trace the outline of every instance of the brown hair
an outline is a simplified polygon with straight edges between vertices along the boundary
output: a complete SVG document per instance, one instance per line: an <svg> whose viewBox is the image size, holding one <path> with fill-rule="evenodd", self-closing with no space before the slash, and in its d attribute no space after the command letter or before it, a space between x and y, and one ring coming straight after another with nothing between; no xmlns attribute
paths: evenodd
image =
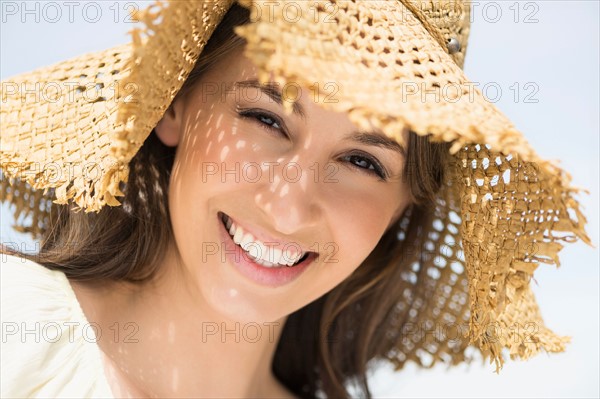
<svg viewBox="0 0 600 399"><path fill-rule="evenodd" d="M431 223L436 192L440 189L444 176L443 166L449 149L445 143L431 143L427 138L410 133L404 177L410 188L413 201L396 224L383 235L375 249L355 272L331 291L289 316L277 347L272 367L275 375L291 391L303 398L316 397L319 392L334 398L349 397L348 384L353 384L355 393L363 397L371 397L366 376L368 361L385 357L393 348L394 342L388 333L400 328L402 321L392 320L393 310L403 300L410 309L411 302L402 296L402 271L419 257L415 250L423 238L422 226ZM153 131L131 162L128 182L120 188L125 194L120 207L105 206L99 213L70 212L67 205L52 204L50 221L38 254L30 255L3 249L39 263L48 268L64 272L69 279L82 281L123 280L131 282L142 282L154 276L173 234L168 209L168 186L176 149L165 146ZM229 11L205 47L194 69L177 96L190 89L200 77L225 55L245 42L233 32L233 27L249 21L249 11L235 4Z"/></svg>

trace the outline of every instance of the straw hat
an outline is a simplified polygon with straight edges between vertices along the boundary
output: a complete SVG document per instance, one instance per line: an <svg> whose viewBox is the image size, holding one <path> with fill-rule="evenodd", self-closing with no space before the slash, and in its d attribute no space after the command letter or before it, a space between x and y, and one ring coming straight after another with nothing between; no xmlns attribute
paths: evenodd
<svg viewBox="0 0 600 399"><path fill-rule="evenodd" d="M397 304L397 319L419 327L420 333L407 339L391 331L389 359L400 369L408 359L426 365L442 360L454 364L466 359L465 350L470 342L501 369L504 348L509 348L511 358L527 358L541 351L562 352L570 338L558 336L544 325L529 283L540 262L559 266L558 254L563 242L590 241L584 230L585 219L574 196L579 190L570 186L570 176L554 164L539 157L512 123L473 86L462 72L469 31L469 2L444 0L423 2L410 0L300 1L280 0L277 4L254 0L239 0L240 4L251 9L251 23L235 30L248 41L245 53L257 66L262 83L272 77L281 84L289 82L309 87L321 98L332 94L327 87L313 82L336 82L335 101L320 103L327 109L344 112L361 128L377 128L400 141L403 128L439 141L452 142L448 178L437 199L434 223L424 227L427 237L417 269L407 270L403 292L412 305ZM75 210L98 211L104 206L117 206L129 173L128 164L164 113L194 65L208 39L234 0L197 0L155 4L137 15L145 27L134 30L132 43L61 62L2 82L0 121L1 165L1 199L14 205L16 229L40 236L47 226L51 202L75 205ZM435 340L426 333L440 326L447 339ZM416 271L421 270L419 291L414 284ZM470 340L452 339L464 333ZM468 322L468 328L462 332L460 324Z"/></svg>

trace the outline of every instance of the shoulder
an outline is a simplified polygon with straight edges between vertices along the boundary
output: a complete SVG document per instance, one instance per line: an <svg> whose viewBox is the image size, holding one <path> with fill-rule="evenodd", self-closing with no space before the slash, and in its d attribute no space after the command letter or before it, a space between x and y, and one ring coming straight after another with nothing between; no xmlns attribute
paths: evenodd
<svg viewBox="0 0 600 399"><path fill-rule="evenodd" d="M4 325L12 325L16 323L33 323L70 320L71 321L80 321L84 318L76 298L64 273L51 270L35 262L11 255L0 254L0 282L1 312L3 328L3 338L6 329Z"/></svg>
<svg viewBox="0 0 600 399"><path fill-rule="evenodd" d="M69 284L64 273L57 271L53 271L35 262L12 255L0 253L0 272L2 278L0 282L2 290L1 294L3 299L10 299L6 292L20 293L22 289L26 290L23 294L39 293L40 289L46 288L47 291L52 292L56 289L63 291Z"/></svg>
<svg viewBox="0 0 600 399"><path fill-rule="evenodd" d="M0 283L2 339L1 344L2 351L0 372L2 397L110 397L111 393L105 381L100 351L96 344L94 327L87 322L69 282L64 273L51 270L35 262L10 255L0 253Z"/></svg>

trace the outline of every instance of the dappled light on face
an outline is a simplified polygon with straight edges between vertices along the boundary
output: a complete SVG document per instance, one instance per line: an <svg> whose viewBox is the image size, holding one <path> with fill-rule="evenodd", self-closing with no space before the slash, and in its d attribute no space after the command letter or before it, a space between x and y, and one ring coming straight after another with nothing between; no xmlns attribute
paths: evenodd
<svg viewBox="0 0 600 399"><path fill-rule="evenodd" d="M269 221L278 232L289 235L294 234L305 229L308 225L312 225L316 219L314 198L307 195L307 189L309 182L309 177L307 171L297 170L290 173L298 175L291 177L294 179L284 178L285 171L281 171L273 175L271 180L263 185L255 195L255 205L268 217ZM290 159L280 159L284 165L299 165L300 157L297 153Z"/></svg>
<svg viewBox="0 0 600 399"><path fill-rule="evenodd" d="M175 343L175 325L172 321L170 322L169 323L167 329L167 341L170 343Z"/></svg>
<svg viewBox="0 0 600 399"><path fill-rule="evenodd" d="M273 179L273 183L270 186L269 190L273 193L277 190L278 186L282 180L281 176L277 175L275 175Z"/></svg>
<svg viewBox="0 0 600 399"><path fill-rule="evenodd" d="M287 194L289 190L289 186L287 182L282 188L280 191L279 197L280 196L282 198Z"/></svg>
<svg viewBox="0 0 600 399"><path fill-rule="evenodd" d="M223 162L224 162L226 158L228 153L229 153L229 148L228 146L224 146L221 151L220 156L220 161Z"/></svg>
<svg viewBox="0 0 600 399"><path fill-rule="evenodd" d="M257 204L261 204L263 201L263 194L261 193L257 193L255 196L255 201ZM264 203L263 209L267 212L271 212L271 208L272 208L270 203L266 203L265 205Z"/></svg>
<svg viewBox="0 0 600 399"><path fill-rule="evenodd" d="M172 370L172 374L171 385L173 391L177 391L177 390L179 386L179 372L177 368L173 368Z"/></svg>
<svg viewBox="0 0 600 399"><path fill-rule="evenodd" d="M238 133L239 125L239 121L240 120L236 119L231 124L229 128L229 132L231 135L232 136L236 136Z"/></svg>
<svg viewBox="0 0 600 399"><path fill-rule="evenodd" d="M215 104L211 104L204 102L192 113L194 119L184 121L185 125L184 134L185 139L183 145L187 145L190 147L185 149L186 155L182 161L194 165L201 165L206 159L210 159L213 154L211 151L217 152L220 161L224 163L230 151L230 147L226 145L217 144L222 142L227 134L235 135L236 127L230 128L224 125L225 113L215 108ZM202 113L205 108L211 109L210 113ZM202 174L202 167L197 168L197 173ZM199 176L201 182L203 176Z"/></svg>
<svg viewBox="0 0 600 399"><path fill-rule="evenodd" d="M309 134L308 134L305 140L305 143L303 148L306 150L307 149L311 146L312 142L313 134L311 133Z"/></svg>
<svg viewBox="0 0 600 399"><path fill-rule="evenodd" d="M214 104L210 104L210 106L206 106L208 105L203 103L204 107L198 109L198 110L195 116L195 123L192 129L193 131L197 131L200 127L200 122L203 120L199 117L201 117L203 110L203 109L210 115L209 119L206 123L206 125L210 125L210 120L212 119L215 106ZM211 131L206 131L208 132L205 132L207 138L210 137Z"/></svg>

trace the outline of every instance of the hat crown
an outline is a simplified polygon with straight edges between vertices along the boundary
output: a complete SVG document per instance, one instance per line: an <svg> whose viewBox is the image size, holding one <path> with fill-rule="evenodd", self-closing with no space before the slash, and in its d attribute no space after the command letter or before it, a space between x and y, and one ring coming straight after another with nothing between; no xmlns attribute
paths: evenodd
<svg viewBox="0 0 600 399"><path fill-rule="evenodd" d="M403 4L419 21L436 40L442 48L446 50L461 69L463 68L470 28L470 2L459 0L443 0L437 1L415 0L396 0ZM458 50L452 51L448 51L450 41L458 42L459 46Z"/></svg>

